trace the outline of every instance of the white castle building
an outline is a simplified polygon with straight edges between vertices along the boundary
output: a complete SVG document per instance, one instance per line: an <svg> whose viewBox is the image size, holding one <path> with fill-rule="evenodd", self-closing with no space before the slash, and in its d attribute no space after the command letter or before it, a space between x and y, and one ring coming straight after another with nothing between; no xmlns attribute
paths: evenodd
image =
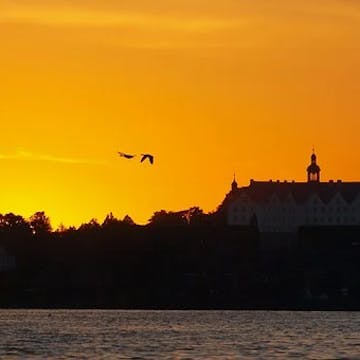
<svg viewBox="0 0 360 360"><path fill-rule="evenodd" d="M296 232L300 226L341 226L360 225L360 182L344 182L340 180L325 182L320 182L320 168L316 162L316 156L313 152L311 156L311 163L307 169L307 182L255 181L251 180L249 186L239 188L234 176L230 191L221 206L226 210L227 221L228 225L248 225L256 222L260 232Z"/></svg>

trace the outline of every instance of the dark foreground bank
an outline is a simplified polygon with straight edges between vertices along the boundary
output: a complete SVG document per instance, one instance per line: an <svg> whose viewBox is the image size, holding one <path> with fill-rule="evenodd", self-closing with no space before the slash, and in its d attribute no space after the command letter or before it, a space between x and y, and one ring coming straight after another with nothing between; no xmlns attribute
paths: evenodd
<svg viewBox="0 0 360 360"><path fill-rule="evenodd" d="M18 234L3 236L1 243L3 257L11 266L3 266L0 275L0 307L7 308L110 308L135 309L278 309L301 310L360 310L360 227L335 227L303 228L296 234L259 234L256 227L233 227L216 225L172 226L139 226L131 224L123 224L119 227L97 227L44 234L40 236L27 238Z"/></svg>

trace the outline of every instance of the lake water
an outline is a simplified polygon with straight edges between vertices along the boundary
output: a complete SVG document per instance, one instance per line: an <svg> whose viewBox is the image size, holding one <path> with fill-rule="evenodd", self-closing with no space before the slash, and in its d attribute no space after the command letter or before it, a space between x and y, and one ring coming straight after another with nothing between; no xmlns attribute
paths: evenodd
<svg viewBox="0 0 360 360"><path fill-rule="evenodd" d="M79 358L100 359L284 359L288 358L311 359L360 359L360 312L282 312L262 311L134 311L90 310L0 310L0 358L13 359L45 359L49 358L64 359Z"/></svg>

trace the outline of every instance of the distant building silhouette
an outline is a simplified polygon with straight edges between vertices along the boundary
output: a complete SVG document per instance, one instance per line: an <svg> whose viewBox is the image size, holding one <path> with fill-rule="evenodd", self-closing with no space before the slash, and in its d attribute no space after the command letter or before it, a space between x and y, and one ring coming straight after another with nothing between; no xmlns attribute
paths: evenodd
<svg viewBox="0 0 360 360"><path fill-rule="evenodd" d="M316 156L314 151L311 156L311 163L307 168L307 182L283 181L258 181L250 180L250 186L238 187L235 177L231 185L231 190L227 195L220 207L226 214L227 224L232 225L251 225L255 220L260 232L296 232L300 226L307 226L334 225L338 226L349 225L360 225L360 182L344 182L340 180L325 182L320 182L320 168L316 162Z"/></svg>

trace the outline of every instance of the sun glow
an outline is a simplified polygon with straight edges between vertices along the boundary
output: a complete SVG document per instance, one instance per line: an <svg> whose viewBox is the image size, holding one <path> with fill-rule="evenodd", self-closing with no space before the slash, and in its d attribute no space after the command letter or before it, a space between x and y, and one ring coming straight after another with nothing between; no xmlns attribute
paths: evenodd
<svg viewBox="0 0 360 360"><path fill-rule="evenodd" d="M2 141L0 145L0 162L2 167L0 213L13 212L28 216L43 209L55 224L77 225L94 217L102 220L109 211L122 218L128 213L136 222L146 223L154 211L183 209L196 205L207 211L214 210L228 190L235 170L239 184L247 184L250 178L303 180L312 146L316 146L323 179L357 180L360 176L360 159L357 155L359 130L360 54L360 7L356 2L316 1L311 3L278 1L208 1L198 0L154 1L102 1L95 0L52 3L40 0L2 1L0 5L0 76L2 80L0 110ZM155 154L154 165L119 157L117 151Z"/></svg>

